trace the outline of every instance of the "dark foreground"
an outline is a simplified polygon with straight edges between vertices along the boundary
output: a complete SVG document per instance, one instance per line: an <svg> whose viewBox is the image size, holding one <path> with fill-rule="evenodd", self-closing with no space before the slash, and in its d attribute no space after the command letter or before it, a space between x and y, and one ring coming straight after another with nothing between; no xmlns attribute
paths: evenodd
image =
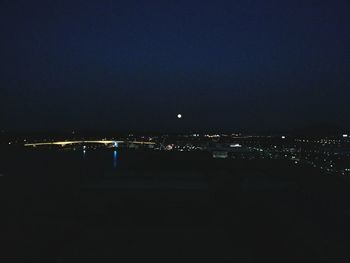
<svg viewBox="0 0 350 263"><path fill-rule="evenodd" d="M123 152L118 153L118 170L102 169L91 160L86 163L68 161L64 153L42 154L6 152L1 163L4 169L0 178L1 216L0 220L1 262L141 262L200 262L204 260L214 262L259 262L263 260L275 262L348 262L350 247L350 206L349 183L343 178L327 177L308 167L299 166L286 162L264 160L256 161L242 161L212 160L208 154Z"/></svg>

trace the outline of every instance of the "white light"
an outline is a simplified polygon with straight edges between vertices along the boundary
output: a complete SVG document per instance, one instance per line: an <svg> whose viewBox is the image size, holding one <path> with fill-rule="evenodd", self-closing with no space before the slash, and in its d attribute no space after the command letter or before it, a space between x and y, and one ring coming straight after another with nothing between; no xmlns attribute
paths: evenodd
<svg viewBox="0 0 350 263"><path fill-rule="evenodd" d="M283 136L280 138L284 139L287 137Z"/></svg>
<svg viewBox="0 0 350 263"><path fill-rule="evenodd" d="M343 138L347 138L349 136L347 134L343 134Z"/></svg>
<svg viewBox="0 0 350 263"><path fill-rule="evenodd" d="M178 119L182 118L182 115L181 114L177 114L177 118L180 118Z"/></svg>
<svg viewBox="0 0 350 263"><path fill-rule="evenodd" d="M229 146L233 148L236 147L241 147L241 145L239 144L232 144Z"/></svg>

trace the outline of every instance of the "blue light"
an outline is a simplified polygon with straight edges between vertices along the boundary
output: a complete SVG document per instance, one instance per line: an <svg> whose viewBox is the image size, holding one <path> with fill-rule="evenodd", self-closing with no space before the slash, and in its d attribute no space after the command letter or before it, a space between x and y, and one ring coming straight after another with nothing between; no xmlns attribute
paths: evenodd
<svg viewBox="0 0 350 263"><path fill-rule="evenodd" d="M115 149L113 156L113 168L116 168L117 166L117 152Z"/></svg>

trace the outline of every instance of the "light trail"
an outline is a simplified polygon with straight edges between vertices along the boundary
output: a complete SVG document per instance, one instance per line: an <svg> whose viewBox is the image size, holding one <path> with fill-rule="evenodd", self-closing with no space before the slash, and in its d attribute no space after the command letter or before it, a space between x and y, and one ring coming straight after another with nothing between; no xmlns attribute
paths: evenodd
<svg viewBox="0 0 350 263"><path fill-rule="evenodd" d="M60 141L48 142L28 143L23 145L27 147L32 147L50 145L58 145L63 146L75 144L102 144L107 145L111 144L113 145L117 145L120 143L135 144L148 145L152 145L156 144L154 142L144 141L125 141L107 140L84 140L80 141Z"/></svg>

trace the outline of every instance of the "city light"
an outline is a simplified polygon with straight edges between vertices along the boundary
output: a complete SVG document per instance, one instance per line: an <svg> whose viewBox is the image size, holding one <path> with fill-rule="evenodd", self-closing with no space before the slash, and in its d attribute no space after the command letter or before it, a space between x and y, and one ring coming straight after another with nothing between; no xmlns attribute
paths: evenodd
<svg viewBox="0 0 350 263"><path fill-rule="evenodd" d="M182 114L177 114L177 118L180 119L182 118Z"/></svg>
<svg viewBox="0 0 350 263"><path fill-rule="evenodd" d="M173 137L169 136L136 136L132 138L126 139L122 136L119 141L115 138L109 139L105 138L100 140L68 140L57 141L50 139L43 139L40 141L27 142L23 139L20 140L25 147L54 146L61 146L67 149L76 150L76 145L80 145L84 158L88 149L92 151L98 148L114 148L115 152L119 147L123 148L131 148L135 149L144 148L156 150L185 152L196 151L207 151L212 153L227 152L227 159L263 159L267 158L272 159L288 159L299 164L309 164L313 166L333 174L346 173L350 172L347 168L340 167L334 160L349 157L349 153L343 151L346 147L347 140L342 140L338 138L341 136L348 139L348 134L342 134L336 139L333 137L325 137L308 139L304 138L292 138L287 141L287 136L283 135L278 136L282 139L279 144L274 140L275 136L245 136L229 138L230 135L217 133L202 134L193 133L177 135ZM325 147L329 145L337 145L338 149L335 151ZM6 142L12 144L17 144L17 140ZM303 143L303 146L298 146L296 142ZM306 148L304 150L304 144L308 144ZM216 153L214 158L218 158ZM116 156L112 159L116 161ZM163 138L167 138L165 142Z"/></svg>

